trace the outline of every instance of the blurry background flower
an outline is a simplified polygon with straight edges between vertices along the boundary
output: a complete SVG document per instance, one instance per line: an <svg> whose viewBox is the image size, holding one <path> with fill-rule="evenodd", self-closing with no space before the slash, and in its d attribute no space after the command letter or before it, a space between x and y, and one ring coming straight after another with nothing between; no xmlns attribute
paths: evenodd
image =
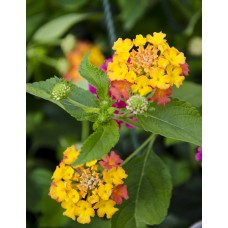
<svg viewBox="0 0 228 228"><path fill-rule="evenodd" d="M201 56L202 54L202 38L197 36L192 38L191 38L188 45L188 50L191 55L196 56Z"/></svg>
<svg viewBox="0 0 228 228"><path fill-rule="evenodd" d="M90 51L89 59L92 64L98 67L104 63L104 58L105 58L99 46L93 44L87 41L83 40L80 40L76 41L75 46L70 52L66 53L66 57L68 61L68 65L69 65L67 72L65 73L63 77L67 80L71 80L72 79L75 83L83 79L80 75L78 71L81 62L85 54L89 51Z"/></svg>

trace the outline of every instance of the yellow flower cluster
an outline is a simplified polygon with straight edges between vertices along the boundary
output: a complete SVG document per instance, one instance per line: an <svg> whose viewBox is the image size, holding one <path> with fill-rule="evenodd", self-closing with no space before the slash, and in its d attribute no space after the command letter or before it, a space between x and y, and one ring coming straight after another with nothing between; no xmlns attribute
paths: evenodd
<svg viewBox="0 0 228 228"><path fill-rule="evenodd" d="M49 193L50 197L59 202L64 209L63 215L70 217L75 221L76 217L78 222L83 224L90 223L92 218L96 214L100 217L106 216L109 220L118 209L114 207L116 204L115 200L117 197L117 204L119 195L115 195L118 189L122 187L123 179L128 177L127 175L122 167L120 167L117 163L113 162L113 166L108 167L108 169L104 169L101 167L105 167L110 163L100 163L105 165L99 165L96 160L89 162L84 165L74 166L71 165L77 158L80 152L78 149L77 151L74 145L66 149L63 154L63 159L54 172L52 178L53 179L51 184ZM124 197L126 198L126 186L124 186Z"/></svg>
<svg viewBox="0 0 228 228"><path fill-rule="evenodd" d="M161 32L158 33L154 32L153 36L148 34L145 38L141 35L136 35L136 37L133 41L129 39L125 39L119 38L114 44L112 49L116 51L113 57L113 61L108 64L107 73L110 80L113 81L126 80L131 83L131 89L134 94L139 93L142 97L154 90L166 90L175 85L178 89L181 85L185 77L183 76L182 67L185 63L185 57L183 53L179 51L174 47L170 47L164 38L167 35Z"/></svg>

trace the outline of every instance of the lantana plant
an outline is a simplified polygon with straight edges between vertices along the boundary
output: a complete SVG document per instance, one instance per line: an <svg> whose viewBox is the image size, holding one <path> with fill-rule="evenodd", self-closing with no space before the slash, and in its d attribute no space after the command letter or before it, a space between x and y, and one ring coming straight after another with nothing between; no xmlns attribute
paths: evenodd
<svg viewBox="0 0 228 228"><path fill-rule="evenodd" d="M130 227L145 227L149 225L160 224L166 216L171 196L172 188L171 179L168 169L159 157L153 152L152 147L157 135L194 144L198 147L202 146L202 120L201 115L195 107L188 103L171 97L173 86L179 88L182 84L189 71L185 55L174 47L170 47L163 32L149 34L145 37L138 35L132 40L119 38L113 45L114 54L100 67L93 66L88 59L89 54L85 55L80 65L79 72L82 77L88 81L89 87L87 91L71 81L54 77L44 81L27 84L27 92L34 95L53 102L79 121L89 121L93 123L93 132L83 143L81 149L76 149L74 145L70 145L63 153L63 158L53 174L49 193L50 197L60 203L65 210L63 214L82 224L90 223L93 216L104 217L110 220L110 227L115 228L125 227L126 223ZM123 122L131 128L139 128L153 134L123 161L113 149L120 139L120 127Z"/></svg>

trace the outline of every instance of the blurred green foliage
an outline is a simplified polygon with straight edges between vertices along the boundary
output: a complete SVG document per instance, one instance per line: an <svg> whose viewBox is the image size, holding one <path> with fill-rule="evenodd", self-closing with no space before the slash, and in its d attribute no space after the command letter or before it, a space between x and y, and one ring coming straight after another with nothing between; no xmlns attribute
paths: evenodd
<svg viewBox="0 0 228 228"><path fill-rule="evenodd" d="M55 75L62 77L66 64L65 53L72 41L72 35L77 40L86 40L98 44L102 49L106 57L110 57L112 53L108 38L104 16L104 11L100 0L91 1L87 0L27 0L26 34L27 40L27 82L33 82L47 79ZM27 121L26 125L27 135L27 228L45 227L81 227L83 226L62 215L63 209L48 196L49 187L54 169L61 159L63 150L74 143L81 143L81 139L88 133L83 132L82 123L77 121L55 105L27 94ZM167 34L166 38L169 43L185 53L189 66L190 72L183 86L178 90L174 91L173 97L187 101L199 109L202 107L202 62L200 45L190 46L191 40L195 37L201 38L202 34L201 0L110 0L117 37L127 38L134 38L136 34L149 34L161 31ZM174 187L173 194L168 216L162 224L150 227L169 228L181 228L188 227L195 222L201 219L201 167L194 159L196 149L194 145L158 136L154 146L154 150L164 162L170 171ZM130 130L124 127L120 131L121 136L118 144L115 149L124 159L143 142L147 135L138 129ZM103 219L93 219L92 223L82 227L97 227L106 228L110 227L110 222ZM88 132L92 132L91 125Z"/></svg>

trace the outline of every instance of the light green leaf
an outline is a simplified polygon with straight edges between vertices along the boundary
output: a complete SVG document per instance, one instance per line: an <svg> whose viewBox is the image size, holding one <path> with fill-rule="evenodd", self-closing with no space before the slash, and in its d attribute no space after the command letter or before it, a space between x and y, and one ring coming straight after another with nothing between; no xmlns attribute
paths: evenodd
<svg viewBox="0 0 228 228"><path fill-rule="evenodd" d="M52 102L56 104L62 108L72 116L78 120L86 120L95 121L97 116L96 114L92 113L86 113L82 108L75 106L74 102L76 102L89 108L94 108L98 107L98 101L96 97L88 91L85 90L73 84L71 86L71 91L68 97L71 100L64 99L57 101L53 99L52 100L51 93L52 89L56 83L60 82L60 78L54 77L44 81L37 82L31 83L27 83L26 87L26 91L31 94L44 99Z"/></svg>
<svg viewBox="0 0 228 228"><path fill-rule="evenodd" d="M198 84L191 82L189 82L187 81L182 84L184 85L179 88L173 88L173 92L172 96L173 98L177 98L183 101L189 102L190 103L194 106L198 108L199 107L202 105L202 86Z"/></svg>
<svg viewBox="0 0 228 228"><path fill-rule="evenodd" d="M98 129L92 134L87 138L82 147L78 158L74 164L73 165L85 164L87 162L100 159L105 155L110 152L110 151L115 145L118 142L119 138L119 130L118 126L115 121L111 121L105 125L98 127Z"/></svg>
<svg viewBox="0 0 228 228"><path fill-rule="evenodd" d="M148 116L138 116L139 123L144 129L144 130L152 132L156 134L159 134L166 137L175 139L187 142L190 142L197 145L202 145L202 118L198 111L188 103L174 99L172 101L164 106L160 106L152 105L155 107L155 111L148 113L147 112Z"/></svg>
<svg viewBox="0 0 228 228"><path fill-rule="evenodd" d="M69 14L58 17L50 21L39 28L34 35L33 38L35 41L43 43L48 43L56 40L62 36L71 26L87 18L91 14Z"/></svg>
<svg viewBox="0 0 228 228"><path fill-rule="evenodd" d="M107 99L108 95L109 83L107 76L104 71L95 66L90 63L88 59L89 53L87 53L84 57L80 65L79 72L82 77L83 77L92 85L97 89L97 93L100 98L100 99L104 100Z"/></svg>
<svg viewBox="0 0 228 228"><path fill-rule="evenodd" d="M158 224L162 222L166 215L169 205L171 194L172 185L171 182L171 178L168 170L164 164L157 155L150 150L146 150L148 151L138 157L133 159L124 166L124 170L125 169L128 175L126 181L127 189L128 187L129 200L123 202L118 211L112 218L112 228L129 228L133 227L138 228L147 228L146 224L151 225Z"/></svg>

